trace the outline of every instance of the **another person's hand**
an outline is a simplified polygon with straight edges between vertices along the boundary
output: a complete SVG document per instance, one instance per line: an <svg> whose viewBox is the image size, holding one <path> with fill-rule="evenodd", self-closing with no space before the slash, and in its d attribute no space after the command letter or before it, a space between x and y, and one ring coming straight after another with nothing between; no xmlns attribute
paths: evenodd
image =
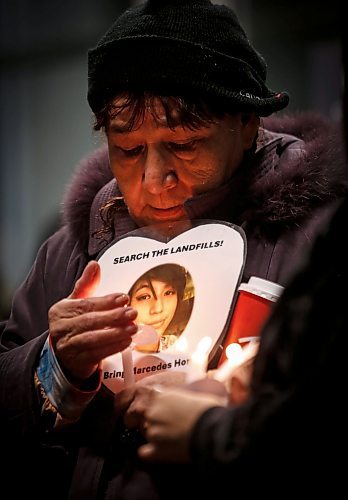
<svg viewBox="0 0 348 500"><path fill-rule="evenodd" d="M126 307L130 298L124 293L115 293L99 297L89 297L91 292L99 282L100 276L100 270L98 262L92 261L87 265L70 296L58 302L51 307L48 315L50 339L57 358L68 379L73 383L86 380L96 372L102 359L108 356L121 351L130 345L132 337L138 328L133 322L137 315L136 309Z"/></svg>
<svg viewBox="0 0 348 500"><path fill-rule="evenodd" d="M162 388L169 387L180 387L191 391L208 393L228 401L228 394L224 384L210 378L204 378L186 385L185 380L186 376L184 372L176 371L165 371L152 375L148 376L140 380L134 385L123 390L115 398L115 403L116 413L123 415L124 421L128 428L134 428L143 431L144 427L144 414L152 402L152 397L154 393L158 392L158 387Z"/></svg>
<svg viewBox="0 0 348 500"><path fill-rule="evenodd" d="M185 373L177 371L165 371L142 378L134 385L126 388L116 395L115 400L115 406L117 414L123 415L124 421L127 427L133 429L143 430L144 418L144 414L146 410L151 403L153 394L158 386L164 387L183 386L185 381Z"/></svg>
<svg viewBox="0 0 348 500"><path fill-rule="evenodd" d="M229 395L229 400L231 404L240 404L244 403L249 396L250 392L250 387L254 366L254 358L247 360L237 368L227 383L227 388Z"/></svg>
<svg viewBox="0 0 348 500"><path fill-rule="evenodd" d="M244 403L250 394L251 379L253 375L255 359L259 349L259 342L254 342L243 349L243 354L244 360L239 365L234 367L230 373L229 377L223 382L228 393L228 398L230 403L235 405ZM210 370L208 373L208 377L214 379L219 370Z"/></svg>
<svg viewBox="0 0 348 500"><path fill-rule="evenodd" d="M139 457L146 461L183 462L190 461L189 446L190 438L194 425L202 414L210 408L220 406L225 406L226 399L212 394L192 392L192 390L176 388L167 388L160 392L156 391L152 394L151 403L145 411L145 420L144 425L145 433L148 443L141 446L138 450Z"/></svg>

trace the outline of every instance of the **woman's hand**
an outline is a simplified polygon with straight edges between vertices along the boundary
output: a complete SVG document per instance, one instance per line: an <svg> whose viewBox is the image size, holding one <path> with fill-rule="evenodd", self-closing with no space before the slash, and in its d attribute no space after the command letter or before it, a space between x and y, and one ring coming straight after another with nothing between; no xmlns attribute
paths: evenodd
<svg viewBox="0 0 348 500"><path fill-rule="evenodd" d="M102 359L108 356L123 350L131 344L131 336L137 331L137 327L133 322L137 315L136 310L127 306L130 298L124 293L115 293L99 297L88 297L100 280L100 268L97 262L93 261L88 263L80 278L76 283L73 291L69 297L58 302L50 308L48 315L50 337L57 359L70 382L87 380L97 369Z"/></svg>

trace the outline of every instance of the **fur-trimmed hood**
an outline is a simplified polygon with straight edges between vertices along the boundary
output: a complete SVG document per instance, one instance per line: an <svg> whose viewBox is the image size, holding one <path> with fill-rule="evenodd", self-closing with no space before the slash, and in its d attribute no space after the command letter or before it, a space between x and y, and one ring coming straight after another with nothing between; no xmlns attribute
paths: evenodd
<svg viewBox="0 0 348 500"><path fill-rule="evenodd" d="M340 126L326 120L321 116L305 113L298 113L293 115L273 116L263 120L264 129L281 134L289 134L303 141L302 155L293 155L290 161L282 162L281 168L268 168L267 165L258 170L257 175L250 168L250 177L245 176L242 184L246 188L238 191L244 194L235 200L241 216L237 223L247 222L259 226L267 231L271 228L298 223L315 208L346 193L348 181L341 130ZM103 146L87 157L80 163L66 191L64 202L64 223L69 225L71 233L83 246L87 243L89 236L91 207L97 193L113 178L109 165L107 147ZM278 143L276 153L281 157L281 143ZM262 143L262 129L260 135Z"/></svg>
<svg viewBox="0 0 348 500"><path fill-rule="evenodd" d="M281 117L274 116L264 120L264 129L281 134L289 134L303 141L303 146L301 154L283 158L281 148L278 152L280 160L278 167L265 172L261 169L261 174L255 183L251 178L248 187L243 194L243 219L262 228L298 224L314 209L347 193L348 181L348 168L346 163L343 137L340 125L336 124L325 119L320 115L305 113L298 113Z"/></svg>

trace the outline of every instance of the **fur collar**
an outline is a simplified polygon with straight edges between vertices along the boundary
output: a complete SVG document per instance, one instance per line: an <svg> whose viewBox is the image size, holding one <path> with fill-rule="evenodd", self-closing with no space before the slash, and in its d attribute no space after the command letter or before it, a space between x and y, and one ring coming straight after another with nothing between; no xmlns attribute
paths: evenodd
<svg viewBox="0 0 348 500"><path fill-rule="evenodd" d="M317 115L301 113L291 115L275 116L263 119L264 128L277 133L294 135L304 141L305 155L288 162L281 169L270 172L251 183L249 188L243 192L243 200L239 203L243 213L243 220L262 227L281 226L290 222L296 224L315 207L340 196L347 191L347 175L344 154L343 142L340 127ZM83 159L78 166L70 184L68 185L64 199L64 223L68 225L72 235L85 248L89 238L90 214L92 203L99 190L113 178L109 166L107 148L104 146Z"/></svg>
<svg viewBox="0 0 348 500"><path fill-rule="evenodd" d="M281 162L281 168L275 169L269 174L263 175L255 182L248 182L249 188L243 191L242 218L255 226L259 226L265 230L279 228L300 223L312 210L347 193L348 181L348 173L344 151L344 142L341 127L325 119L320 115L304 113L279 116L274 116L263 120L265 129L282 134L289 134L302 140L304 148L303 154Z"/></svg>

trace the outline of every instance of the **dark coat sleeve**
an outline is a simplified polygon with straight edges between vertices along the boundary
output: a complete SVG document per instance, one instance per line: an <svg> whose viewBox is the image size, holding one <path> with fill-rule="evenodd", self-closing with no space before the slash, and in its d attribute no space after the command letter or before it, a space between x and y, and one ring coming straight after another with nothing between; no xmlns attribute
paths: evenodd
<svg viewBox="0 0 348 500"><path fill-rule="evenodd" d="M0 364L0 405L1 417L7 424L7 433L12 431L18 435L25 434L38 422L38 410L37 399L34 386L34 375L41 350L47 336L48 322L47 318L49 309L54 303L68 295L71 291L74 283L81 273L87 261L86 257L76 249L75 243L71 241L64 227L42 245L30 273L14 295L11 314L7 322L1 323Z"/></svg>
<svg viewBox="0 0 348 500"><path fill-rule="evenodd" d="M287 493L295 493L306 488L313 495L329 491L332 498L344 485L345 477L342 459L346 449L346 349L344 348L348 325L346 285L348 277L348 245L343 234L348 214L347 200L334 215L327 233L318 238L309 259L288 286L263 331L260 350L256 359L250 399L242 406L226 409L214 408L202 415L193 432L191 446L194 462L199 472L200 484L204 491L220 489L225 492L232 485L260 494L262 490L269 496L278 497L285 484Z"/></svg>

